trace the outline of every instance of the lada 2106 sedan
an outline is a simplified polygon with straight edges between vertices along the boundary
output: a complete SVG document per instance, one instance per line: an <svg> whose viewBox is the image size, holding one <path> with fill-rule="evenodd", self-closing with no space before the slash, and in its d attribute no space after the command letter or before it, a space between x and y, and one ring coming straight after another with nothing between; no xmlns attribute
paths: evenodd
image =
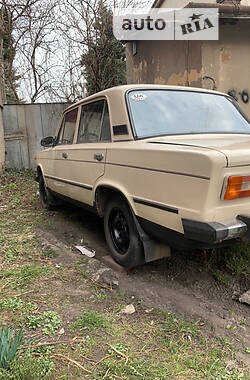
<svg viewBox="0 0 250 380"><path fill-rule="evenodd" d="M65 110L55 137L47 137L40 143L47 148L37 154L37 178L39 182L41 202L48 209L55 207L59 197L92 208L104 219L104 228L107 243L113 257L121 265L131 267L162 257L166 252L158 242L163 242L172 247L184 249L196 248L203 249L215 247L234 242L238 239L249 239L250 211L250 127L247 119L230 96L222 93L194 88L151 85L127 85L106 90L84 99Z"/></svg>

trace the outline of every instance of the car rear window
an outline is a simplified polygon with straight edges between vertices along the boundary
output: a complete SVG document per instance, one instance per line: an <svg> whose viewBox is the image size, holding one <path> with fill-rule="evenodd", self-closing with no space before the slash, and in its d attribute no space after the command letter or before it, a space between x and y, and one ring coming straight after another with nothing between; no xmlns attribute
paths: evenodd
<svg viewBox="0 0 250 380"><path fill-rule="evenodd" d="M143 138L164 135L191 134L204 133L241 133L250 134L250 125L247 119L234 103L232 99L226 96L209 93L187 91L163 90L133 90L128 93L128 104L135 134L137 138Z"/></svg>

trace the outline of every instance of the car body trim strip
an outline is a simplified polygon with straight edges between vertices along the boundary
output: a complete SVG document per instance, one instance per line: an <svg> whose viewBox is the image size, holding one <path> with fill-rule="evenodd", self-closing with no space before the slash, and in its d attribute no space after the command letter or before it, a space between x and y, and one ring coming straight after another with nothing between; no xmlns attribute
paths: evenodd
<svg viewBox="0 0 250 380"><path fill-rule="evenodd" d="M67 180L66 180L59 178L53 176L45 175L45 178L51 179L56 181L65 183L78 187L83 188L87 190L92 190L93 188L92 186L79 183Z"/></svg>
<svg viewBox="0 0 250 380"><path fill-rule="evenodd" d="M171 171L164 170L158 169L149 168L136 166L130 165L120 164L108 162L106 162L106 165L111 165L116 166L127 167L137 169L147 170L149 171L165 173L170 174L186 176L196 178L208 180L210 180L210 177L198 175L186 173Z"/></svg>
<svg viewBox="0 0 250 380"><path fill-rule="evenodd" d="M156 208L169 212L177 214L179 213L178 209L174 208L173 207L149 201L138 198L133 198L133 200L135 203L142 204L147 206Z"/></svg>
<svg viewBox="0 0 250 380"><path fill-rule="evenodd" d="M171 171L159 169L149 168L131 165L117 163L107 162L100 162L84 160L77 160L67 159L67 162L71 161L72 162L92 163L97 164L108 165L124 167L136 169L146 170L148 171L164 173L169 174L185 176L195 178L207 180L210 180L210 177L199 175L192 174L180 172ZM66 160L62 158L60 159L54 159L57 160L64 161ZM46 158L44 159L48 159L50 158Z"/></svg>

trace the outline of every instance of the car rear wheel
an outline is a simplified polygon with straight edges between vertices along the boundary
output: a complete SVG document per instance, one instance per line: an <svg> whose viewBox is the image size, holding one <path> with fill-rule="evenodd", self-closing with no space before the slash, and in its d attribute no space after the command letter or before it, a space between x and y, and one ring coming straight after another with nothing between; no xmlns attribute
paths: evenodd
<svg viewBox="0 0 250 380"><path fill-rule="evenodd" d="M104 219L104 227L106 240L111 252L111 256L121 265L127 267L134 267L143 264L145 261L143 247L133 219L132 214L128 206L122 197L117 196L108 202L105 210Z"/></svg>
<svg viewBox="0 0 250 380"><path fill-rule="evenodd" d="M45 208L48 210L53 210L56 208L57 204L55 197L54 197L46 186L44 179L42 175L40 175L38 180L39 184L39 196L42 204L44 208Z"/></svg>

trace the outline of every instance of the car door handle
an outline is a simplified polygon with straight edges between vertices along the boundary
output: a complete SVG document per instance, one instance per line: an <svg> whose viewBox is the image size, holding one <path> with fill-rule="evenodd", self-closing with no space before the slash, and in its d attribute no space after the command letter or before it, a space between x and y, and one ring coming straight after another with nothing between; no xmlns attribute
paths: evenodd
<svg viewBox="0 0 250 380"><path fill-rule="evenodd" d="M62 152L62 156L65 160L66 159L68 158L68 154L64 152L63 154Z"/></svg>
<svg viewBox="0 0 250 380"><path fill-rule="evenodd" d="M98 161L102 161L104 159L104 155L102 153L100 154L94 154L94 159Z"/></svg>

